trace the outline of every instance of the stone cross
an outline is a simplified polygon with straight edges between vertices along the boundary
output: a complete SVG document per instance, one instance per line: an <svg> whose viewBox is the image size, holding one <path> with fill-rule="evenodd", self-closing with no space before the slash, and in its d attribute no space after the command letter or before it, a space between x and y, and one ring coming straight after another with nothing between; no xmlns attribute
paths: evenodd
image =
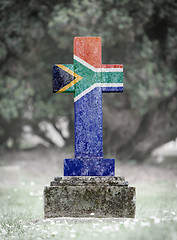
<svg viewBox="0 0 177 240"><path fill-rule="evenodd" d="M136 208L135 199L135 188L129 186L124 177L115 177L115 159L103 159L102 114L102 92L123 92L123 65L104 65L101 61L101 39L93 37L76 37L74 40L74 65L63 64L63 65L57 64L53 66L53 92L74 92L75 124L75 159L64 159L64 176L60 177L55 177L50 186L46 186L44 190L44 211L45 217L86 217L127 218L134 217Z"/></svg>
<svg viewBox="0 0 177 240"><path fill-rule="evenodd" d="M55 64L53 67L53 92L56 93L70 92L74 93L75 128L75 159L64 159L64 176L115 176L115 159L103 159L103 141L102 118L102 92L123 92L123 65L119 65L111 64L107 65L102 63L101 46L101 38L97 37L74 37L74 64Z"/></svg>

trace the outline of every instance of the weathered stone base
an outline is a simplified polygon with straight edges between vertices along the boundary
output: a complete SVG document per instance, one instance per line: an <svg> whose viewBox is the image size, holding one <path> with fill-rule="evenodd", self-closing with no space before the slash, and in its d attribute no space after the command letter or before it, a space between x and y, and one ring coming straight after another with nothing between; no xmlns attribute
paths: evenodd
<svg viewBox="0 0 177 240"><path fill-rule="evenodd" d="M111 218L133 218L135 215L135 187L128 187L128 182L122 177L112 177L57 177L51 182L51 186L46 186L44 190L44 213L45 217L49 218L58 217L94 217Z"/></svg>

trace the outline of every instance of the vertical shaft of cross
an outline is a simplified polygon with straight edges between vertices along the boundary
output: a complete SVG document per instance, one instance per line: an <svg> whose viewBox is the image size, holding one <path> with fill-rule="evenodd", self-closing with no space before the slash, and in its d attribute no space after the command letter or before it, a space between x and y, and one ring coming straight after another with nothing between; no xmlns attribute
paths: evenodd
<svg viewBox="0 0 177 240"><path fill-rule="evenodd" d="M78 159L86 159L103 158L103 142L102 119L102 91L100 87L94 89L77 101L76 101L74 105L75 109L75 158Z"/></svg>
<svg viewBox="0 0 177 240"><path fill-rule="evenodd" d="M83 79L85 82L82 86L78 83L75 89L75 95L86 87L86 94L80 98L76 99L75 104L75 159L86 159L103 158L103 151L102 116L102 91L100 87L95 88L91 89L87 92L88 87L90 83L94 83L98 81L101 77L101 73L96 73L77 61L79 58L91 65L97 67L101 68L102 61L101 50L101 38L75 38L74 43L74 71L82 75Z"/></svg>

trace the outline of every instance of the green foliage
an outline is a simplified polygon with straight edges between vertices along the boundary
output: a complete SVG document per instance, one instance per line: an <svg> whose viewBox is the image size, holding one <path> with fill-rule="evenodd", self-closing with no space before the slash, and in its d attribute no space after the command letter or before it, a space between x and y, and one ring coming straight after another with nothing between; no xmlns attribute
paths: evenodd
<svg viewBox="0 0 177 240"><path fill-rule="evenodd" d="M142 239L148 240L150 235L152 239L162 240L160 239L176 239L177 230L176 229L176 192L175 185L170 182L164 182L149 184L142 183L136 186L137 190L137 213L135 219L116 219L109 220L105 219L72 219L43 219L43 199L41 190L45 184L44 181L42 185L29 186L29 182L26 182L26 186L16 187L18 188L8 187L0 187L0 202L1 206L0 213L0 231L1 239L48 239L84 239L96 239L117 239L117 235L123 239L130 239L132 238L141 240Z"/></svg>
<svg viewBox="0 0 177 240"><path fill-rule="evenodd" d="M10 121L13 119L20 117L26 107L29 98L34 95L34 89L29 86L26 85L25 81L18 82L20 81L19 80L11 77L9 76L10 77L6 77L4 82L2 81L0 82L1 94L2 99L0 103L0 109L1 115L6 121Z"/></svg>
<svg viewBox="0 0 177 240"><path fill-rule="evenodd" d="M149 1L135 1L127 0L123 1L103 0L44 1L33 1L35 0L19 1L12 0L10 1L1 1L0 6L0 63L1 67L0 82L0 140L2 145L5 145L7 135L11 135L9 126L13 125L15 121L20 119L21 125L27 124L36 125L42 120L46 120L51 121L54 125L58 116L65 116L71 120L73 116L72 96L66 95L52 95L52 74L51 70L54 63L72 63L73 39L76 36L101 36L103 45L103 63L114 63L119 62L124 64L125 74L125 90L130 111L134 112L138 116L143 116L153 108L157 107L158 103L172 94L176 88L177 76L176 64L177 54L176 18L177 14L177 5L176 1L157 0ZM116 110L118 105L115 97L112 103ZM21 134L20 129L16 137L17 140ZM108 104L109 96L104 101ZM123 105L118 108L124 108Z"/></svg>

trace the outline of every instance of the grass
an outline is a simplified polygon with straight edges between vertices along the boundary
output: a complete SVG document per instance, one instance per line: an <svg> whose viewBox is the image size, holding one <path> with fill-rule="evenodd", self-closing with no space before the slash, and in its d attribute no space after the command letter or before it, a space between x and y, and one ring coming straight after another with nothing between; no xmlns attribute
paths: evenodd
<svg viewBox="0 0 177 240"><path fill-rule="evenodd" d="M63 240L74 239L82 239L86 240L95 239L148 239L165 240L163 239L177 240L177 190L176 183L168 182L157 182L153 184L144 183L136 185L137 191L137 203L136 218L132 220L132 219L119 220L115 219L110 220L98 219L74 221L73 219L60 219L55 220L51 219L45 220L43 218L43 193L42 193L44 185L42 183L38 184L37 183L25 181L18 188L10 187L0 187L0 239L48 239L59 239Z"/></svg>
<svg viewBox="0 0 177 240"><path fill-rule="evenodd" d="M150 165L136 165L118 163L117 174L125 176L132 186L136 187L136 219L68 219L44 219L43 208L43 190L45 185L49 183L54 176L60 176L62 173L64 155L53 149L42 150L38 150L16 153L6 153L0 157L0 240L6 239L25 240L55 239L60 240L68 240L72 239L81 240L110 240L114 239L129 240L144 240L148 239L157 240L177 240L177 176L175 168L172 169L165 165L163 168ZM4 166L12 166L12 168L4 168Z"/></svg>

